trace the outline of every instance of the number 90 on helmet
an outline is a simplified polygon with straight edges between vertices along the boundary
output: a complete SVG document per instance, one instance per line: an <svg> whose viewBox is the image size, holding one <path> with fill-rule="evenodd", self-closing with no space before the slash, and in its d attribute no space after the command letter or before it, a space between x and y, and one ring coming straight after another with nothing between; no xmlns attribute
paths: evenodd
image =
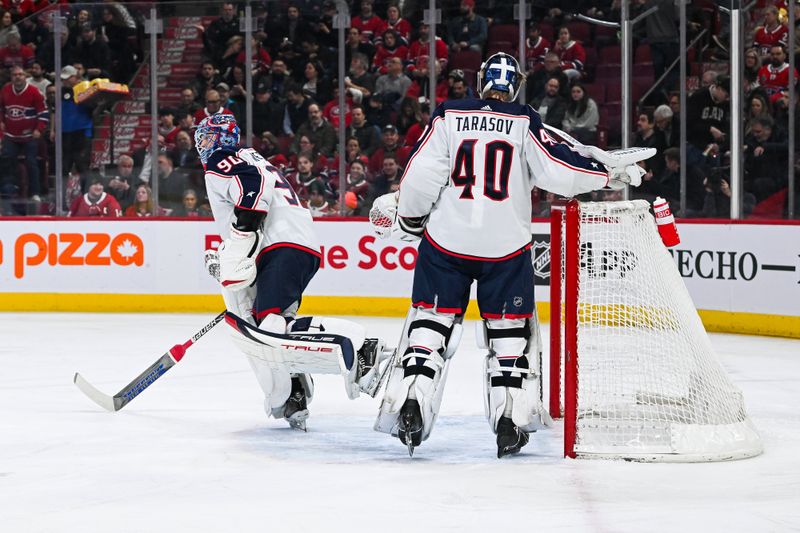
<svg viewBox="0 0 800 533"><path fill-rule="evenodd" d="M239 146L240 134L240 130L233 115L223 114L215 114L202 120L195 130L194 136L196 148L203 165L207 163L209 157L216 151L224 147L233 148Z"/></svg>
<svg viewBox="0 0 800 533"><path fill-rule="evenodd" d="M516 59L507 53L500 52L492 55L483 62L478 73L477 80L480 97L484 98L487 92L491 90L509 94L505 101L511 102L515 100L524 80L524 76Z"/></svg>

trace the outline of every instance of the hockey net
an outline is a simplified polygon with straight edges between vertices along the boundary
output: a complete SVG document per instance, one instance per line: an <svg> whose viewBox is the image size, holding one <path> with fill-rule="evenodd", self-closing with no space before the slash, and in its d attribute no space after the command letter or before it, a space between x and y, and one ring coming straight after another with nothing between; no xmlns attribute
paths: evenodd
<svg viewBox="0 0 800 533"><path fill-rule="evenodd" d="M645 461L716 461L754 456L763 451L759 436L746 414L742 394L729 379L714 352L704 328L668 251L662 243L646 201L582 203L573 200L564 207L554 208L551 229L551 339L550 410L554 419L564 413L564 454L570 457L618 458Z"/></svg>

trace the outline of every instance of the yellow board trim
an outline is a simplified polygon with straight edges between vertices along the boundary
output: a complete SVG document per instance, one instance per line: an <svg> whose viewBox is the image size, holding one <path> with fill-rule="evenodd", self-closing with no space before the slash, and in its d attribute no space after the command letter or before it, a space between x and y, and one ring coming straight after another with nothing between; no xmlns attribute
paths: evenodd
<svg viewBox="0 0 800 533"><path fill-rule="evenodd" d="M3 293L0 297L0 312L133 312L218 313L223 307L222 297L217 295L151 295L129 294L77 294L55 293ZM716 332L800 338L800 316L788 316L735 312L700 310L699 314L707 331ZM407 298L379 297L305 296L301 311L308 314L404 317L411 301ZM550 314L548 302L538 302L537 307L540 320L548 323ZM479 319L476 302L471 301L466 314L467 319Z"/></svg>

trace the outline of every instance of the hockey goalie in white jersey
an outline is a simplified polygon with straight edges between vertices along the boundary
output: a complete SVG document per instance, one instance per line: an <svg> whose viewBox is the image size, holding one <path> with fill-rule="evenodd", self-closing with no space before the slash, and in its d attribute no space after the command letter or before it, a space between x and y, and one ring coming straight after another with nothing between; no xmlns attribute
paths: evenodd
<svg viewBox="0 0 800 533"><path fill-rule="evenodd" d="M312 219L283 175L252 148L239 148L239 129L232 115L212 115L200 123L195 132L196 147L205 169L205 179L213 215L223 240L217 252L207 252L206 265L217 274L227 309L226 318L235 343L247 356L265 396L265 411L276 418L286 418L292 427L306 429L307 405L313 394L312 372L343 374L348 395L354 399L362 391L374 396L378 379L378 366L382 357L383 343L377 339L366 339L363 327L351 321L321 317L295 318L304 290L319 267L321 255L312 228Z"/></svg>
<svg viewBox="0 0 800 533"><path fill-rule="evenodd" d="M478 75L480 99L446 101L434 113L411 155L398 192L378 198L369 217L379 235L420 240L412 293L412 308L407 319L405 336L393 361L375 429L398 436L411 453L431 433L441 401L450 357L455 353L473 279L477 282L477 298L482 320L478 333L479 345L488 352L485 362L485 408L492 431L497 435L498 457L517 452L529 441L528 433L552 424L541 402L540 342L534 302L534 275L531 259L531 191L534 186L567 196L603 188L610 181L639 184L642 176L630 159L618 168L607 168L600 161L583 156L555 140L544 127L538 113L529 106L514 103L524 77L515 58L501 52L485 60Z"/></svg>

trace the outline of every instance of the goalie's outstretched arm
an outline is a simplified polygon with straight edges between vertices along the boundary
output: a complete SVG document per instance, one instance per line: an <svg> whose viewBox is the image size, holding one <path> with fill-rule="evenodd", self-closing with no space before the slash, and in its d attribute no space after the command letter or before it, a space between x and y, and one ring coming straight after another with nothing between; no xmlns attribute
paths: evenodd
<svg viewBox="0 0 800 533"><path fill-rule="evenodd" d="M594 159L581 155L566 145L558 142L544 127L538 113L529 107L530 126L526 140L525 155L534 181L533 185L563 196L570 196L603 188L608 184L608 174L604 165Z"/></svg>

